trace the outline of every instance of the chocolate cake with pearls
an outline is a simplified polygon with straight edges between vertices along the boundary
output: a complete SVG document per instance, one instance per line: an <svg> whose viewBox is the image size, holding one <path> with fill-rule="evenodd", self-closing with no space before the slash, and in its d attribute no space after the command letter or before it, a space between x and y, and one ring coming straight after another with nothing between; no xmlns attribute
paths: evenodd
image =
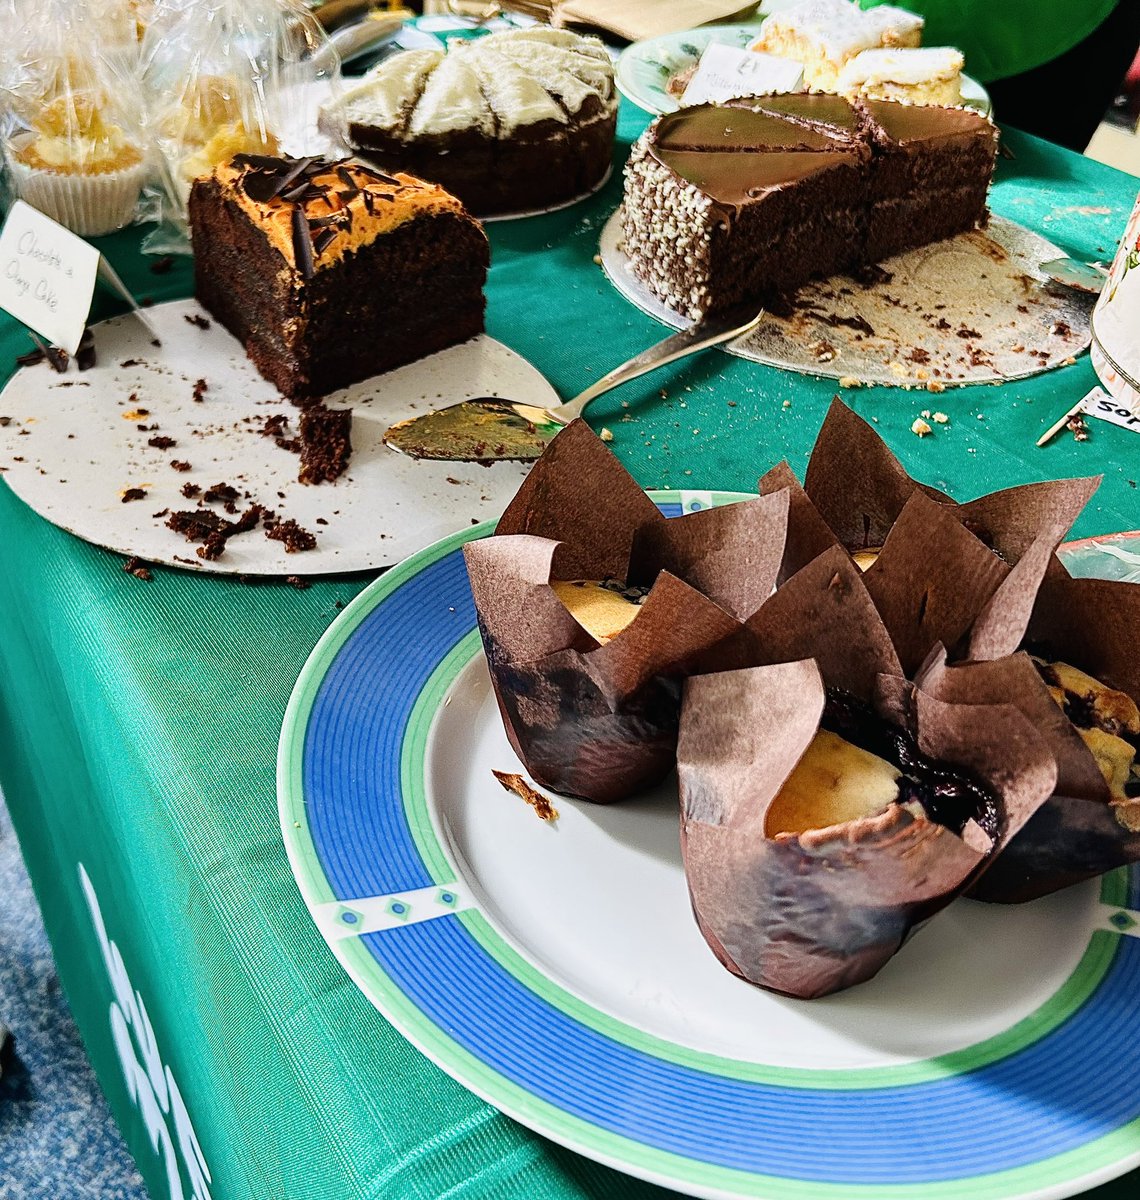
<svg viewBox="0 0 1140 1200"><path fill-rule="evenodd" d="M483 229L458 200L438 186L402 173L388 174L356 160L291 159L242 154L194 183L189 206L195 264L195 296L241 342L260 373L294 401L317 397L469 339L483 331L489 247Z"/></svg>
<svg viewBox="0 0 1140 1200"><path fill-rule="evenodd" d="M855 101L824 94L798 94L696 106L659 118L635 145L626 169L622 243L634 273L668 306L694 319L741 302L767 302L812 278L860 268L902 251L985 224L986 196L996 152L996 129L988 119L969 109L910 106L889 101Z"/></svg>

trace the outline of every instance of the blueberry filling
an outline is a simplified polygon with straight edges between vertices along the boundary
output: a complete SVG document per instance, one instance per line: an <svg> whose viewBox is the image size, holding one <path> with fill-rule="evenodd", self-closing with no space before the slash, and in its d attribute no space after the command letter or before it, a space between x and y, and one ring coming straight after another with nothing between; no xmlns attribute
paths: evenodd
<svg viewBox="0 0 1140 1200"><path fill-rule="evenodd" d="M944 826L960 836L969 820L974 820L993 842L999 837L1002 823L999 801L991 792L964 772L939 763L922 753L912 735L883 721L867 703L840 689L828 689L821 727L891 763L900 770L898 803L918 802L931 821Z"/></svg>

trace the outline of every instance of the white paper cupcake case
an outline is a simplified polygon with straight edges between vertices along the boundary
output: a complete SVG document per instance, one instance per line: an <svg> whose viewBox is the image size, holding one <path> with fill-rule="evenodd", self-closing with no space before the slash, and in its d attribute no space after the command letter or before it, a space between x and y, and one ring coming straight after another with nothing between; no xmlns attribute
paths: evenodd
<svg viewBox="0 0 1140 1200"><path fill-rule="evenodd" d="M28 167L11 154L8 160L14 191L18 197L81 236L87 237L110 233L125 226L132 220L140 192L148 174L145 162L127 169L99 174L66 173Z"/></svg>

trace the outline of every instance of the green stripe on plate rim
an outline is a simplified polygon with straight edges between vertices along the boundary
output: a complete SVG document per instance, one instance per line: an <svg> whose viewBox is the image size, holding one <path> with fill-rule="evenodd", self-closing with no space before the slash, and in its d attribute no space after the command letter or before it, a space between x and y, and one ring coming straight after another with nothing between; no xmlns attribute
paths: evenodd
<svg viewBox="0 0 1140 1200"><path fill-rule="evenodd" d="M899 1185L832 1184L740 1172L658 1150L575 1117L526 1091L462 1048L410 1001L358 938L346 938L329 945L354 982L407 1039L435 1063L499 1110L578 1152L667 1187L683 1184L709 1196L766 1196L789 1200L873 1200L888 1194L893 1200L960 1200L966 1186L971 1200L1003 1200L1014 1195L1056 1200L1115 1177L1140 1163L1140 1120L1061 1155L1002 1173L934 1183ZM1067 983L1038 1010L1003 1033L951 1055L902 1066L841 1071L779 1068L736 1061L677 1046L619 1022L551 983L513 949L476 909L459 916L478 943L518 980L569 1015L623 1043L674 1062L741 1079L836 1090L907 1086L977 1068L1031 1044L1078 1010L1093 993L1112 962L1117 936L1098 931ZM325 633L304 666L286 709L279 748L277 776L281 823L288 856L303 897L310 906L337 900L326 880L309 833L302 784L302 763L306 728L315 697L332 661L353 633L378 604L410 578L472 540L491 534L493 521L449 536L405 560L363 591ZM459 641L432 675L411 715L402 750L401 774L409 826L434 882L446 886L457 878L432 825L422 782L427 736L443 694L480 647L476 630ZM1101 901L1123 907L1128 892L1125 869L1103 877ZM650 491L656 502L686 504L687 491ZM716 506L749 497L740 493L699 492Z"/></svg>

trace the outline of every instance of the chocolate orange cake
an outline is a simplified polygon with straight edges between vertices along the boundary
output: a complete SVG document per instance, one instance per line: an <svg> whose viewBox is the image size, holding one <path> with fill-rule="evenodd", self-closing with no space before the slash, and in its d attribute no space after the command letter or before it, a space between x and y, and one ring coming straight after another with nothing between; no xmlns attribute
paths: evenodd
<svg viewBox="0 0 1140 1200"><path fill-rule="evenodd" d="M488 245L484 232L459 201L439 187L405 174L386 174L355 160L334 161L239 155L193 185L190 202L197 299L242 342L258 370L290 398L301 400L317 397L463 341L483 331Z"/></svg>
<svg viewBox="0 0 1140 1200"><path fill-rule="evenodd" d="M691 107L658 119L635 146L626 170L623 228L624 248L635 274L667 305L694 318L741 302L762 301L816 277L858 268L907 249L984 224L986 195L997 146L993 123L971 110L903 105L889 101L851 101L831 95L805 94L770 97Z"/></svg>

